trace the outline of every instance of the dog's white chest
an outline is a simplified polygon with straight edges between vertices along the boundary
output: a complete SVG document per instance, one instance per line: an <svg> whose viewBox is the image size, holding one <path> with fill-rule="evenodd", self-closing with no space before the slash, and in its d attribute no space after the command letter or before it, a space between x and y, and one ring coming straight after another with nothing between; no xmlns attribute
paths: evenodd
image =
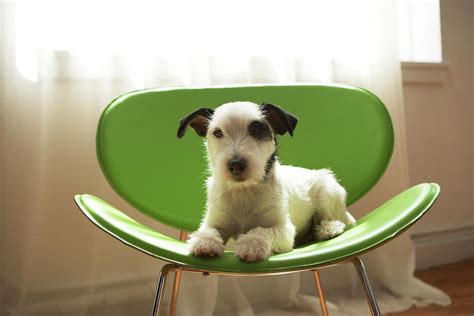
<svg viewBox="0 0 474 316"><path fill-rule="evenodd" d="M278 199L273 196L272 192L256 188L248 189L224 191L216 197L221 205L217 207L223 211L222 217L226 217L228 222L232 225L232 229L236 235L242 233L256 227L270 227L276 225L281 219L279 208L275 203Z"/></svg>

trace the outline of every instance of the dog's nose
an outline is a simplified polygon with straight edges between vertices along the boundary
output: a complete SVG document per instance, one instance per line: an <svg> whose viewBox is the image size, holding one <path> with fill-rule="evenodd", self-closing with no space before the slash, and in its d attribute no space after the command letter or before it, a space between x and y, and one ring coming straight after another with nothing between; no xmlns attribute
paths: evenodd
<svg viewBox="0 0 474 316"><path fill-rule="evenodd" d="M246 168L247 164L246 160L244 158L240 157L235 157L231 159L228 162L227 167L228 165L228 170L235 176L241 175Z"/></svg>

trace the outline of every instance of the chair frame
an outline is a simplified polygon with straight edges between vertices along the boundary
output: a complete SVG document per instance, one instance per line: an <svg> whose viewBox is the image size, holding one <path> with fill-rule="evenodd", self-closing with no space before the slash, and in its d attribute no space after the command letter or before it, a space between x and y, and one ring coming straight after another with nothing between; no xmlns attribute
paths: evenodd
<svg viewBox="0 0 474 316"><path fill-rule="evenodd" d="M326 304L324 292L319 274L319 269L336 265L345 262L349 262L353 264L359 276L360 280L363 285L367 301L372 315L377 316L381 315L379 308L377 304L373 290L370 284L366 270L360 257L356 256L340 262L324 265L320 265L303 269L293 270L287 270L275 272L244 273L232 272L225 272L204 270L191 268L181 265L171 263L164 265L159 273L153 305L152 316L158 316L162 307L162 299L167 279L170 272L174 272L175 276L170 307L170 316L176 316L177 302L182 272L187 272L202 273L203 277L209 276L211 274L219 275L242 276L269 276L307 271L311 271L314 277L320 302L321 310L323 316L329 316ZM180 231L180 241L186 240L187 234L185 231Z"/></svg>

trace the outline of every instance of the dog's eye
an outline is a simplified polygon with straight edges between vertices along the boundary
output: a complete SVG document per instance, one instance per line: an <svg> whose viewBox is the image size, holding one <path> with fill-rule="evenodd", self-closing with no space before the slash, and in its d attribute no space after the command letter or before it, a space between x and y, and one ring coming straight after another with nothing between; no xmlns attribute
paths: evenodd
<svg viewBox="0 0 474 316"><path fill-rule="evenodd" d="M254 125L250 125L249 129L249 133L252 135L254 135L258 134L262 132L262 126L261 126L257 124L252 124Z"/></svg>
<svg viewBox="0 0 474 316"><path fill-rule="evenodd" d="M272 139L272 134L270 129L269 126L264 123L260 121L254 121L249 124L248 129L248 133L253 137L258 140L266 141Z"/></svg>
<svg viewBox="0 0 474 316"><path fill-rule="evenodd" d="M213 133L215 137L216 136L218 138L222 138L224 136L223 133L220 129L216 129Z"/></svg>
<svg viewBox="0 0 474 316"><path fill-rule="evenodd" d="M266 126L262 122L258 121L254 121L250 123L248 127L248 131L250 135L255 136L259 135L263 133Z"/></svg>

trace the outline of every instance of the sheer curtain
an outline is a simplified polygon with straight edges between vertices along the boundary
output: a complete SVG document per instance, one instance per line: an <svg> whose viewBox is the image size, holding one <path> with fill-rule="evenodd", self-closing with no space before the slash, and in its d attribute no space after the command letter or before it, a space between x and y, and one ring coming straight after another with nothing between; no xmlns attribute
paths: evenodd
<svg viewBox="0 0 474 316"><path fill-rule="evenodd" d="M150 220L120 200L106 183L96 162L94 138L97 121L101 111L111 99L130 90L151 87L265 83L338 82L365 87L379 96L389 108L395 124L397 144L391 164L382 180L369 194L350 209L357 218L408 186L401 79L397 46L396 3L391 1L325 2L258 2L240 1L236 4L208 1L163 3L133 2L85 4L73 1L65 3L0 2L1 23L0 38L1 43L0 94L1 106L0 205L0 311L16 315L135 315L148 313L152 300L155 276L163 263L124 246L91 225L75 207L72 198L75 193L91 193L102 197L140 221L164 233L178 237L178 232ZM299 274L260 278L205 277L185 274L179 299L178 315L302 315L320 313L311 274ZM413 277L415 262L412 241L407 233L364 257L383 312L407 309L412 305L449 304L451 300L444 293ZM322 275L331 311L336 315L360 315L369 313L353 267L341 266L323 270Z"/></svg>

